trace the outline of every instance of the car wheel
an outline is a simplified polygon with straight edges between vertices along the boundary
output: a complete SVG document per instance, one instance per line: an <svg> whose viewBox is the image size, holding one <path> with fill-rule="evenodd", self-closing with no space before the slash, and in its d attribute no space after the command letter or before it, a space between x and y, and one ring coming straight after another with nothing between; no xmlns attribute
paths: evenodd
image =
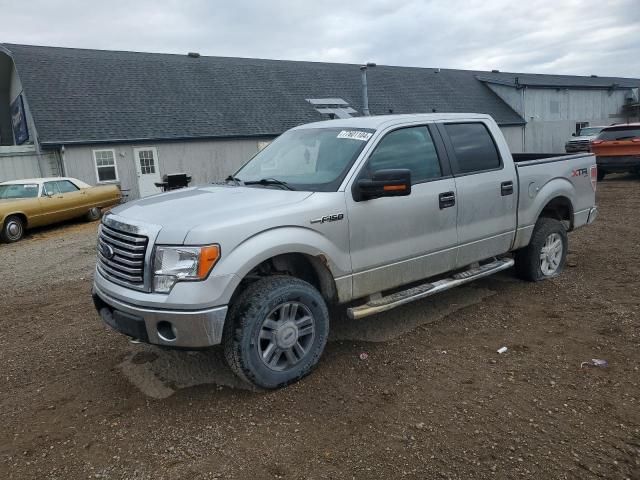
<svg viewBox="0 0 640 480"><path fill-rule="evenodd" d="M523 249L516 252L515 261L516 273L520 278L530 281L540 281L555 277L561 273L565 266L568 247L568 239L565 227L561 221L555 219L542 217L537 221L529 245Z"/></svg>
<svg viewBox="0 0 640 480"><path fill-rule="evenodd" d="M602 181L605 177L607 172L602 169L598 168L597 171L597 179L598 181Z"/></svg>
<svg viewBox="0 0 640 480"><path fill-rule="evenodd" d="M273 389L285 386L298 380L310 373L317 363L325 347L329 331L329 317L326 304L320 293L311 284L293 277L275 276L263 278L252 284L233 302L225 327L223 342L225 358L231 369L242 379L259 388Z"/></svg>
<svg viewBox="0 0 640 480"><path fill-rule="evenodd" d="M88 222L89 221L95 221L100 219L102 215L102 210L98 207L92 207L85 216Z"/></svg>
<svg viewBox="0 0 640 480"><path fill-rule="evenodd" d="M17 242L23 238L25 230L25 224L24 220L20 217L16 215L11 216L7 217L0 233L0 240L9 243Z"/></svg>

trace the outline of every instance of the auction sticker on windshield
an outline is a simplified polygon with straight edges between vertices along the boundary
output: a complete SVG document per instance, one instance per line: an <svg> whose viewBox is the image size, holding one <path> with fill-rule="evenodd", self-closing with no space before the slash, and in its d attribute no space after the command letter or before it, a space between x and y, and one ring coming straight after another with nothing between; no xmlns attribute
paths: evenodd
<svg viewBox="0 0 640 480"><path fill-rule="evenodd" d="M373 134L368 132L363 131L351 130L342 130L337 136L337 138L342 138L358 140L363 141L367 141L371 138Z"/></svg>

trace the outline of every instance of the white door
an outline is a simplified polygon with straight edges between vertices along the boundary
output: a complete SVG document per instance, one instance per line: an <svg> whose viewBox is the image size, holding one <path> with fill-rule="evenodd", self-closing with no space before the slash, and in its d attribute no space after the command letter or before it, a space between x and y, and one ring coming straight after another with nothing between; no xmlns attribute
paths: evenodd
<svg viewBox="0 0 640 480"><path fill-rule="evenodd" d="M141 198L161 192L160 188L155 186L155 183L161 181L158 165L157 151L155 147L148 147L144 148L134 148L134 161L138 180L139 194Z"/></svg>

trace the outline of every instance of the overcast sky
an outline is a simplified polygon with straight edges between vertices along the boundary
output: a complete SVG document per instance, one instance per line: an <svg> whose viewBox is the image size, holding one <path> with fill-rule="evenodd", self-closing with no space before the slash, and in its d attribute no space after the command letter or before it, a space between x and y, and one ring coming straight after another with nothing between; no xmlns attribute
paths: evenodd
<svg viewBox="0 0 640 480"><path fill-rule="evenodd" d="M356 2L344 0L235 0L231 1L183 0L114 0L102 1L0 0L0 42L90 48L176 53L196 51L204 55L232 56L358 63L370 61L391 65L532 72L640 77L640 0L404 0L363 0Z"/></svg>

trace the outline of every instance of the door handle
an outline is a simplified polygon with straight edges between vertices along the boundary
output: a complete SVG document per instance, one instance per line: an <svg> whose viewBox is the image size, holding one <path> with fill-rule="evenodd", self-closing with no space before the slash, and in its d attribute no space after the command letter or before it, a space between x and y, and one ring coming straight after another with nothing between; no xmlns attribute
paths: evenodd
<svg viewBox="0 0 640 480"><path fill-rule="evenodd" d="M452 191L449 192L439 193L439 208L442 209L452 207L455 205L455 193Z"/></svg>
<svg viewBox="0 0 640 480"><path fill-rule="evenodd" d="M501 195L504 196L512 195L514 191L513 185L513 181L506 181L501 183Z"/></svg>

